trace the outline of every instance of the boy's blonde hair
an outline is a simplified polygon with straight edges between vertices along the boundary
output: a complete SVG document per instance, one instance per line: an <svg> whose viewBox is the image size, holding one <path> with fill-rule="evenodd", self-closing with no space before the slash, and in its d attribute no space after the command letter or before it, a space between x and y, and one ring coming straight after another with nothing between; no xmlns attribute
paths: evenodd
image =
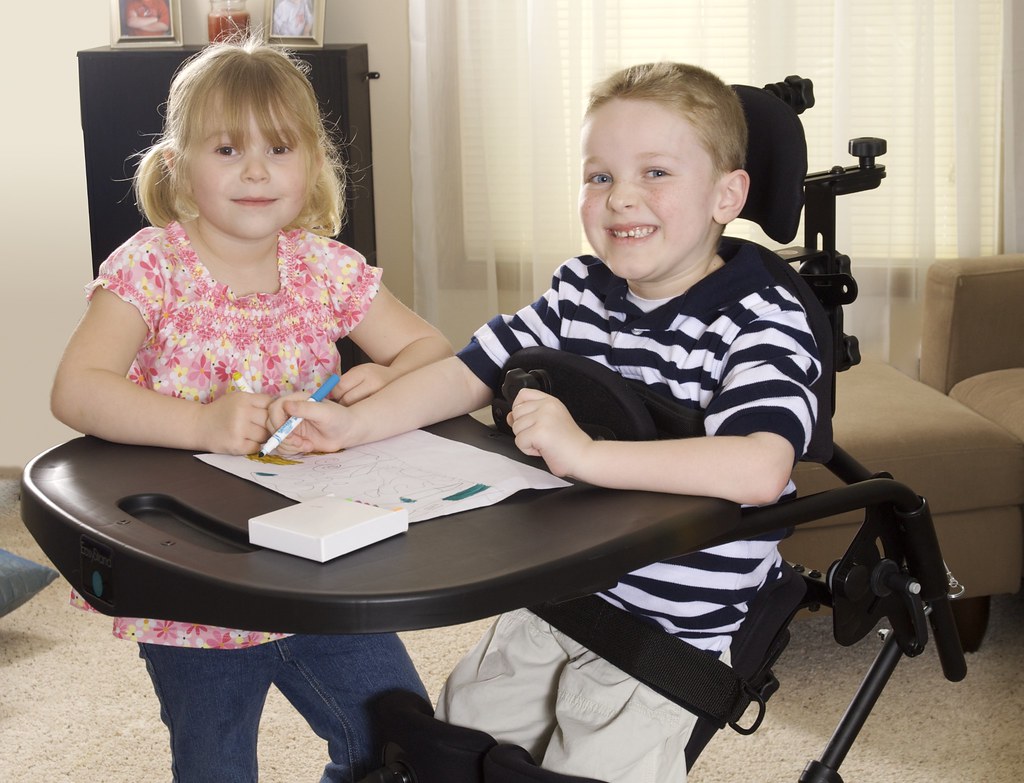
<svg viewBox="0 0 1024 783"><path fill-rule="evenodd" d="M606 103L616 98L654 101L684 117L694 129L702 146L710 156L717 177L744 167L746 154L748 131L742 106L734 90L712 73L698 66L669 62L658 62L626 67L599 83L592 89L585 117Z"/></svg>
<svg viewBox="0 0 1024 783"><path fill-rule="evenodd" d="M307 192L303 210L286 229L305 228L330 237L340 231L344 216L345 171L336 148L327 133L307 74L309 65L255 38L210 45L188 60L174 76L167 101L163 135L142 156L134 180L137 203L151 225L162 227L173 221L189 221L198 215L187 179L191 157L211 132L225 131L235 146L244 147L250 120L254 120L264 136L273 143L297 148L307 158Z"/></svg>

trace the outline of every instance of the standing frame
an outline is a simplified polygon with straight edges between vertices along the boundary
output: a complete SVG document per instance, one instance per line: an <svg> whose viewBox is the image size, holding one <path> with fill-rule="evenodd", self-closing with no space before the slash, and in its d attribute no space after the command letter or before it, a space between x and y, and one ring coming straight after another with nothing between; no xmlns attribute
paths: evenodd
<svg viewBox="0 0 1024 783"><path fill-rule="evenodd" d="M182 37L180 7L181 0L111 0L111 46L116 48L171 46L182 46Z"/></svg>
<svg viewBox="0 0 1024 783"><path fill-rule="evenodd" d="M326 0L267 0L266 7L265 27L270 43L280 44L292 48L318 48L323 46L323 31Z"/></svg>

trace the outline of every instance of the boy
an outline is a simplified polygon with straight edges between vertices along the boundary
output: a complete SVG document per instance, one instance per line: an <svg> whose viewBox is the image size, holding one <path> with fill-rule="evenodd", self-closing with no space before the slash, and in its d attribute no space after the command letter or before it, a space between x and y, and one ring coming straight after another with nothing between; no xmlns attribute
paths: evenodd
<svg viewBox="0 0 1024 783"><path fill-rule="evenodd" d="M743 167L747 133L741 105L733 91L712 74L693 66L662 63L626 68L595 87L582 129L583 175L579 201L582 224L597 257L572 258L556 271L551 289L530 307L489 321L458 356L418 370L350 408L285 400L271 410L275 424L291 413L307 419L288 445L292 450L332 450L385 437L484 407L500 387L504 363L516 349L541 344L591 358L704 412L706 437L648 442L594 441L577 427L559 401L537 390L521 390L508 417L519 447L526 454L543 457L551 472L601 486L713 496L751 505L771 504L792 491L789 473L806 448L817 411L810 386L822 369L804 311L792 295L775 283L752 248L734 249L726 259L717 252L722 230L742 210L750 181ZM525 747L544 768L624 783L686 779L684 748L696 718L597 657L526 610L502 615L475 650L459 663L441 694L437 717ZM758 588L779 575L778 535L731 543L639 569L600 597L727 661L730 641Z"/></svg>

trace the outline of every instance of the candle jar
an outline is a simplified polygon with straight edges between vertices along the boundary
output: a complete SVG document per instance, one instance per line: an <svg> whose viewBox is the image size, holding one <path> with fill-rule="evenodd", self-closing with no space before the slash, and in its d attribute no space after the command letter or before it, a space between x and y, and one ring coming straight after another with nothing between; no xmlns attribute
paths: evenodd
<svg viewBox="0 0 1024 783"><path fill-rule="evenodd" d="M211 43L245 35L249 29L250 15L246 7L246 0L210 0L210 9L208 17L208 38Z"/></svg>

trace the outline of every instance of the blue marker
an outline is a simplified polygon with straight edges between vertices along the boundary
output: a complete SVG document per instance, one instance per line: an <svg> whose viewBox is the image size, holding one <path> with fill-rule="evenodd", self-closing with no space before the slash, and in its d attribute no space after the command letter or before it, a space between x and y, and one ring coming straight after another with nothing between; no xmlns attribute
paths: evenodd
<svg viewBox="0 0 1024 783"><path fill-rule="evenodd" d="M266 456L279 446L283 441L295 428L302 421L301 417L292 416L271 436L258 452L259 457ZM307 400L314 402L319 402L326 398L329 393L341 378L336 374L332 374Z"/></svg>

